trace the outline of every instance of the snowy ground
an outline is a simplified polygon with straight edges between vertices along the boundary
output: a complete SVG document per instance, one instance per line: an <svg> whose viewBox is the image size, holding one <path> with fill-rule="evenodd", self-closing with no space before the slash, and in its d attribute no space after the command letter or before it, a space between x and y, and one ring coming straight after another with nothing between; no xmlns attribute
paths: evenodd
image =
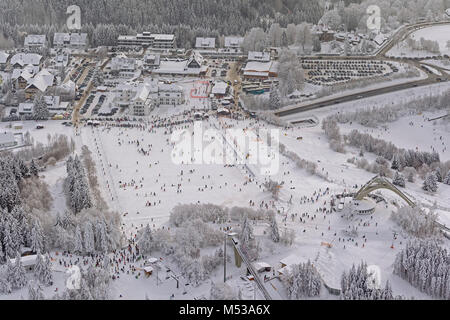
<svg viewBox="0 0 450 320"><path fill-rule="evenodd" d="M449 39L450 29L450 25L439 25L420 29L416 31L411 34L411 38L415 40L419 40L423 38L427 40L437 41L439 45L440 54L432 53L428 51L424 50L413 50L407 45L405 40L395 45L392 49L387 52L387 56L415 57L424 57L440 55L450 54L450 48L446 46Z"/></svg>
<svg viewBox="0 0 450 320"><path fill-rule="evenodd" d="M74 128L61 125L61 121L47 121L43 130L37 130L33 121L25 121L23 132L29 131L35 141L46 143L48 134L61 133L74 138L78 154L82 145L87 145L93 154L103 195L110 208L120 212L127 236L134 235L137 229L148 223L154 229L167 227L171 209L179 203L212 203L225 206L248 206L251 199L257 206L267 204L268 208L276 210L280 231L287 229L294 230L296 238L292 246L272 243L264 233L267 223L254 224L256 238L261 242L262 252L259 261L265 261L278 270L280 260L294 253L302 261L312 260L329 284L339 286L341 273L362 260L381 269L381 285L390 280L394 293L417 298L430 298L391 273L395 256L405 244L407 238L389 217L396 208L393 202L401 204L400 198L388 191L380 191L388 204L379 203L373 215L345 218L340 212L326 213L318 209L329 209L332 196L347 191L354 191L374 176L346 161L350 158L359 156L358 151L347 147L347 154L336 153L329 148L327 140L319 126L307 128L293 128L280 131L280 142L302 158L316 163L319 175L311 175L306 170L298 168L286 157L280 156L279 171L269 178L281 183L280 200L273 203L271 196L262 185L268 178L255 166L250 166L256 176L250 181L250 172L243 166L177 164L172 161L171 129L192 129L192 122L171 126L163 118L170 115L170 121L182 121L192 117L181 113L195 106L204 105L201 99L189 99L185 106L158 108L152 112L145 128L121 128L103 124L97 128L82 127L79 134L75 134ZM185 286L186 281L182 279L179 290L170 274L179 274L180 270L168 260L164 259L156 282L156 273L146 279L140 271L121 274L119 279L113 281L113 299L168 299L172 293L175 299L209 298L210 282L206 281L199 287ZM435 114L427 114L407 116L384 127L368 129L354 125L341 125L343 133L355 128L392 142L400 147L431 151L434 147L440 154L442 160L449 160L449 127L439 122L434 124L425 120ZM320 119L337 111L402 101L433 92L448 90L448 84L443 83L425 88L418 88L321 109L312 113ZM417 201L430 205L436 201L439 207L440 220L446 224L450 223L450 187L440 184L437 195L429 195L422 192L421 181L407 184L405 191ZM66 174L64 161L42 173L54 198L53 212L62 212L66 207L62 184ZM203 122L204 128L273 128L253 120L211 119ZM239 278L244 274L244 268L237 269L231 261L227 266L230 283L235 287L241 287L245 298L252 299L255 293L252 284ZM265 283L274 299L286 299L286 292L278 278ZM48 296L63 288L66 277L62 272L55 272L55 284L43 291ZM189 94L194 88L201 92L206 89L196 82L187 81L182 85ZM2 299L27 297L26 288ZM224 280L220 266L210 280L216 282ZM320 299L337 299L324 289ZM358 230L357 235L350 236L347 231L354 228ZM142 261L132 264L137 268L142 268ZM368 160L373 161L374 155L366 154ZM0 130L6 127L6 123L0 123ZM332 244L329 249L322 242ZM54 259L62 258L52 253ZM55 260L54 265L58 266L59 260ZM159 123L167 126L155 127ZM163 254L155 253L158 258Z"/></svg>

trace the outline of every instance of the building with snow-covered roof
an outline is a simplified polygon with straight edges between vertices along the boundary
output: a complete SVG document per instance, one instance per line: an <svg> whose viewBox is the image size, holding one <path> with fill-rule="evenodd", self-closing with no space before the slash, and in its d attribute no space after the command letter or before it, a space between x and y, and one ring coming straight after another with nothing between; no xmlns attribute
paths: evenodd
<svg viewBox="0 0 450 320"><path fill-rule="evenodd" d="M120 77L125 78L132 78L136 76L137 68L137 64L136 59L132 58L128 58L125 56L119 56L112 58L108 66L111 73Z"/></svg>
<svg viewBox="0 0 450 320"><path fill-rule="evenodd" d="M200 49L214 49L215 47L215 38L211 38L197 37L196 40L195 48Z"/></svg>
<svg viewBox="0 0 450 320"><path fill-rule="evenodd" d="M269 62L270 60L270 54L271 53L267 52L249 51L248 54L247 60L250 61L265 62Z"/></svg>
<svg viewBox="0 0 450 320"><path fill-rule="evenodd" d="M54 35L53 42L53 46L56 48L65 48L80 49L84 49L88 46L88 42L87 33L55 33Z"/></svg>
<svg viewBox="0 0 450 320"><path fill-rule="evenodd" d="M24 47L27 49L42 48L46 48L47 46L46 35L27 35L24 40Z"/></svg>
<svg viewBox="0 0 450 320"><path fill-rule="evenodd" d="M14 134L10 132L0 132L0 149L11 148L9 147L13 147L18 144L17 143L15 139Z"/></svg>
<svg viewBox="0 0 450 320"><path fill-rule="evenodd" d="M184 91L182 87L178 85L172 84L160 84L158 87L158 103L160 106L163 105L175 106L184 104L185 100L184 95Z"/></svg>
<svg viewBox="0 0 450 320"><path fill-rule="evenodd" d="M204 59L202 55L198 52L194 51L189 59L165 59L161 60L159 68L154 69L152 73L170 75L175 76L179 75L186 76L198 76L205 75L208 69L207 65L203 65Z"/></svg>
<svg viewBox="0 0 450 320"><path fill-rule="evenodd" d="M144 32L135 36L125 35L121 35L118 37L117 46L138 46L149 47L155 49L175 49L175 36L172 34L155 34L148 32Z"/></svg>
<svg viewBox="0 0 450 320"><path fill-rule="evenodd" d="M50 73L47 69L43 69L33 77L28 80L28 84L25 90L25 95L26 99L34 99L37 93L45 93L49 87L55 86L56 79L54 75Z"/></svg>
<svg viewBox="0 0 450 320"><path fill-rule="evenodd" d="M232 36L228 36L224 38L224 47L227 48L240 48L244 40L244 37Z"/></svg>
<svg viewBox="0 0 450 320"><path fill-rule="evenodd" d="M228 83L227 83L223 81L215 81L211 91L211 94L213 94L215 98L221 98L227 95L228 91Z"/></svg>
<svg viewBox="0 0 450 320"><path fill-rule="evenodd" d="M10 65L14 68L22 68L27 65L39 66L41 65L43 61L43 57L41 55L34 53L18 53L14 55L13 55L10 61Z"/></svg>
<svg viewBox="0 0 450 320"><path fill-rule="evenodd" d="M29 272L34 270L34 266L36 265L38 255L27 255L27 256L23 256L19 259L21 259L21 263L25 270ZM15 258L11 259L10 258L10 262L13 266L15 264L16 260ZM41 256L43 259L42 255Z"/></svg>
<svg viewBox="0 0 450 320"><path fill-rule="evenodd" d="M33 113L34 107L34 103L28 102L23 102L25 103L20 103L18 107L18 114L21 115L30 115Z"/></svg>
<svg viewBox="0 0 450 320"><path fill-rule="evenodd" d="M160 63L160 54L157 54L154 53L150 54L146 54L143 59L143 69L147 71L149 71L159 67Z"/></svg>
<svg viewBox="0 0 450 320"><path fill-rule="evenodd" d="M8 61L9 55L9 54L3 51L0 51L0 70L4 70L6 67Z"/></svg>
<svg viewBox="0 0 450 320"><path fill-rule="evenodd" d="M253 79L261 79L265 80L271 77L278 77L278 67L279 63L275 61L262 62L254 61L249 61L246 65L243 70L243 75L244 79L248 80Z"/></svg>

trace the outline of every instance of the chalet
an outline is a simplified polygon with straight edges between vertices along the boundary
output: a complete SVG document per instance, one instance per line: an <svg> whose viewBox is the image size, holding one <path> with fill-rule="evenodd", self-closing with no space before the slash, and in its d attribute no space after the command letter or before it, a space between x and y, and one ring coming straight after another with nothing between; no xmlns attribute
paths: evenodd
<svg viewBox="0 0 450 320"><path fill-rule="evenodd" d="M149 71L159 67L160 63L160 54L146 54L143 59L143 69L147 71Z"/></svg>
<svg viewBox="0 0 450 320"><path fill-rule="evenodd" d="M10 61L10 65L15 69L21 69L28 65L36 66L40 67L43 61L43 57L41 55L34 53L18 53L14 55L13 55Z"/></svg>
<svg viewBox="0 0 450 320"><path fill-rule="evenodd" d="M224 38L224 47L227 48L240 48L244 40L244 38L243 37L229 36Z"/></svg>
<svg viewBox="0 0 450 320"><path fill-rule="evenodd" d="M136 59L132 58L128 58L124 55L112 58L110 63L109 66L110 71L112 74L116 74L120 77L125 78L132 78L137 76L138 75Z"/></svg>
<svg viewBox="0 0 450 320"><path fill-rule="evenodd" d="M215 38L209 38L197 37L196 40L195 48L198 49L214 49L215 47Z"/></svg>
<svg viewBox="0 0 450 320"><path fill-rule="evenodd" d="M25 90L25 95L26 99L33 100L37 93L45 93L49 87L52 87L56 85L56 79L53 74L51 74L48 70L44 69L28 80L28 84Z"/></svg>
<svg viewBox="0 0 450 320"><path fill-rule="evenodd" d="M184 95L184 91L182 87L174 84L160 84L158 87L158 103L160 106L163 105L170 105L175 106L179 105L184 104L185 100Z"/></svg>
<svg viewBox="0 0 450 320"><path fill-rule="evenodd" d="M268 62L249 61L243 70L243 74L244 80L250 80L254 79L265 80L269 79L269 77L278 77L278 62L269 60Z"/></svg>
<svg viewBox="0 0 450 320"><path fill-rule="evenodd" d="M29 102L23 102L25 103L20 103L18 107L18 114L22 116L25 115L31 115L33 112L34 108L34 104Z"/></svg>
<svg viewBox="0 0 450 320"><path fill-rule="evenodd" d="M215 81L214 84L213 89L212 87L211 93L214 97L219 99L224 97L227 95L229 87L227 83L223 81Z"/></svg>
<svg viewBox="0 0 450 320"><path fill-rule="evenodd" d="M333 41L335 38L335 33L334 31L329 29L326 25L318 23L320 24L316 25L315 25L311 28L312 34L317 36L321 42L326 42Z"/></svg>
<svg viewBox="0 0 450 320"><path fill-rule="evenodd" d="M27 49L37 49L46 48L47 46L46 35L27 35L24 40L24 47Z"/></svg>
<svg viewBox="0 0 450 320"><path fill-rule="evenodd" d="M198 52L194 51L189 59L169 59L165 58L160 61L160 66L152 71L153 73L160 74L176 76L182 75L183 76L202 76L206 74L208 67L203 63L204 59L202 55Z"/></svg>
<svg viewBox="0 0 450 320"><path fill-rule="evenodd" d="M55 33L54 35L53 42L53 46L56 48L64 48L79 49L83 49L87 48L88 44L87 34L85 33Z"/></svg>
<svg viewBox="0 0 450 320"><path fill-rule="evenodd" d="M1 51L0 52L0 70L4 70L6 69L7 61L8 63L9 54L5 53L7 52Z"/></svg>
<svg viewBox="0 0 450 320"><path fill-rule="evenodd" d="M33 271L37 261L37 255L26 255L28 256L23 256L20 258L21 260L22 265L27 272L31 272ZM10 259L10 263L13 265L15 264L16 260L17 259Z"/></svg>
<svg viewBox="0 0 450 320"><path fill-rule="evenodd" d="M14 137L14 134L10 132L5 132L1 133L0 131L0 149L3 149L13 147L17 145L17 143Z"/></svg>
<svg viewBox="0 0 450 320"><path fill-rule="evenodd" d="M265 52L249 51L247 60L249 61L262 62L269 62L270 60L270 54L269 52Z"/></svg>

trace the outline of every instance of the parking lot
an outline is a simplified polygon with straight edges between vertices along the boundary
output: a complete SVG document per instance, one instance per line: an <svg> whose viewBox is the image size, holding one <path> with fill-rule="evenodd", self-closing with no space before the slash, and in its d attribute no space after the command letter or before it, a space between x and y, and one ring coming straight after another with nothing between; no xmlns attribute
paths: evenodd
<svg viewBox="0 0 450 320"><path fill-rule="evenodd" d="M393 73L398 72L398 68L392 64L388 62L373 60L310 60L302 60L302 66L305 71L305 81L315 85L331 85L358 79L382 76L387 76Z"/></svg>

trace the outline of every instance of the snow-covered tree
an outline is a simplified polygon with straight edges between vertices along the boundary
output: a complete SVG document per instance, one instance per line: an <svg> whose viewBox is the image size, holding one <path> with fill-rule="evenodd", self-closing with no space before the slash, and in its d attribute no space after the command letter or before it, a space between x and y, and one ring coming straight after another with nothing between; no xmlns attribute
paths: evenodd
<svg viewBox="0 0 450 320"><path fill-rule="evenodd" d="M47 254L45 255L41 255L39 251L36 259L36 263L34 267L34 275L36 279L40 281L43 285L48 286L52 285L53 281L53 276L51 266L51 262Z"/></svg>
<svg viewBox="0 0 450 320"><path fill-rule="evenodd" d="M275 85L272 84L270 91L269 101L271 109L275 110L280 108L281 106L281 100L278 89Z"/></svg>
<svg viewBox="0 0 450 320"><path fill-rule="evenodd" d="M38 168L34 160L35 159L32 159L30 165L30 174L33 176L38 176L38 172L39 172Z"/></svg>
<svg viewBox="0 0 450 320"><path fill-rule="evenodd" d="M276 242L276 243L280 241L280 236L278 227L275 216L272 216L270 222L270 236L272 240L272 241Z"/></svg>
<svg viewBox="0 0 450 320"><path fill-rule="evenodd" d="M50 114L48 110L47 103L46 103L43 95L37 95L34 101L33 115L33 119L38 120L47 120L50 116Z"/></svg>
<svg viewBox="0 0 450 320"><path fill-rule="evenodd" d="M20 253L17 251L14 264L11 263L9 259L7 262L7 276L12 289L19 289L23 287L27 284L26 272L22 264L21 257Z"/></svg>
<svg viewBox="0 0 450 320"><path fill-rule="evenodd" d="M237 300L238 296L235 291L229 284L221 282L216 284L217 283L212 282L211 284L210 295L210 300Z"/></svg>
<svg viewBox="0 0 450 320"><path fill-rule="evenodd" d="M34 219L33 224L31 231L31 243L30 247L33 252L44 252L44 236L42 228L40 223L38 219Z"/></svg>
<svg viewBox="0 0 450 320"><path fill-rule="evenodd" d="M83 242L82 233L79 225L77 225L75 231L74 248L75 252L79 253L83 253Z"/></svg>
<svg viewBox="0 0 450 320"><path fill-rule="evenodd" d="M401 297L399 296L394 297L389 283L387 282L384 289L378 288L372 288L369 284L369 278L370 274L368 273L367 266L365 262L361 262L361 264L356 268L354 264L351 269L347 272L349 273L343 272L341 279L341 292L340 296L342 300L386 300L401 299Z"/></svg>
<svg viewBox="0 0 450 320"><path fill-rule="evenodd" d="M450 169L447 174L443 180L443 183L449 185L450 185Z"/></svg>
<svg viewBox="0 0 450 320"><path fill-rule="evenodd" d="M95 243L93 230L91 222L88 221L84 223L84 249L87 254L90 254L95 252Z"/></svg>
<svg viewBox="0 0 450 320"><path fill-rule="evenodd" d="M406 247L397 254L394 264L394 273L407 281L412 285L422 291L434 297L446 300L450 300L450 256L447 249L440 247L437 242L429 240L415 240L407 243Z"/></svg>
<svg viewBox="0 0 450 320"><path fill-rule="evenodd" d="M29 283L28 290L28 300L45 300L45 296L44 296L42 288L39 283L36 283L32 281L32 282Z"/></svg>
<svg viewBox="0 0 450 320"><path fill-rule="evenodd" d="M152 233L149 224L147 224L145 228L144 228L139 236L137 243L140 250L143 254L150 254L152 251L154 247L154 243Z"/></svg>
<svg viewBox="0 0 450 320"><path fill-rule="evenodd" d="M419 206L413 208L408 206L403 206L398 209L396 213L392 213L392 219L407 232L417 237L423 238L433 236L439 235L440 231L436 224L437 220L437 214L432 211L434 210L427 211Z"/></svg>
<svg viewBox="0 0 450 320"><path fill-rule="evenodd" d="M438 188L436 175L433 173L428 173L426 176L422 186L423 190L431 192L436 192Z"/></svg>
<svg viewBox="0 0 450 320"><path fill-rule="evenodd" d="M397 171L396 172L392 182L393 184L401 187L405 187L405 179L402 174Z"/></svg>
<svg viewBox="0 0 450 320"><path fill-rule="evenodd" d="M289 298L293 300L316 296L320 295L321 283L322 283L320 275L310 261L306 262L308 263L303 263L292 266L291 270L284 278L283 276L283 281L287 288Z"/></svg>

